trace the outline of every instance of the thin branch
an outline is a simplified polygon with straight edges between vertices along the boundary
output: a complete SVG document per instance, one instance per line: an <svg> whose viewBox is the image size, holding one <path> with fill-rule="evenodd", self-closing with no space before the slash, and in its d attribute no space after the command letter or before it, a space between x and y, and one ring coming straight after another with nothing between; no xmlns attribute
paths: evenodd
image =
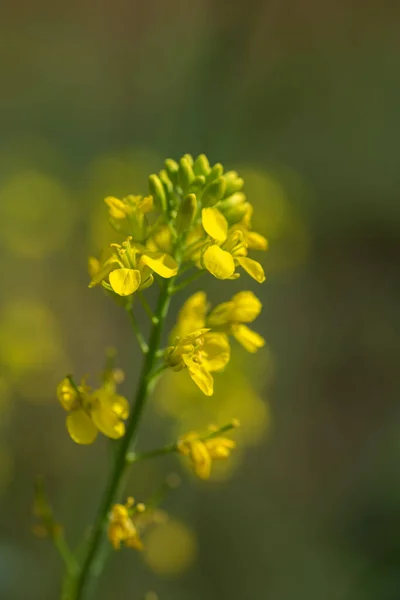
<svg viewBox="0 0 400 600"><path fill-rule="evenodd" d="M138 292L138 296L141 303L147 315L152 323L155 324L157 323L157 319L154 314L152 310L143 293L142 292Z"/></svg>
<svg viewBox="0 0 400 600"><path fill-rule="evenodd" d="M132 311L132 307L128 307L130 308L127 308L127 313L130 319L134 333L136 337L139 344L141 350L143 354L147 354L148 350L148 346L145 340L143 335L140 330L137 322Z"/></svg>
<svg viewBox="0 0 400 600"><path fill-rule="evenodd" d="M174 287L171 291L172 295L179 291L183 289L188 285L199 278L201 276L206 273L206 270L197 270L193 275L187 278L182 282Z"/></svg>
<svg viewBox="0 0 400 600"><path fill-rule="evenodd" d="M176 442L166 446L150 451L142 453L128 452L126 456L126 464L130 465L139 461L154 458L176 452L178 451L178 443ZM202 442L217 437L230 430L239 426L239 423L237 419L233 419L231 422L215 430L213 430L204 435L199 437Z"/></svg>

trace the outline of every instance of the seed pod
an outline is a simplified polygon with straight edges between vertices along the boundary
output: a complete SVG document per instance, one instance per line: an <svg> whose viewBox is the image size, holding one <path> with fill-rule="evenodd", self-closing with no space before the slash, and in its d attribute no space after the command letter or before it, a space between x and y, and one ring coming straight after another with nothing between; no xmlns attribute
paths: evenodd
<svg viewBox="0 0 400 600"><path fill-rule="evenodd" d="M215 205L224 196L225 188L225 181L221 176L217 180L213 181L206 186L203 193L202 198L202 206L207 207Z"/></svg>
<svg viewBox="0 0 400 600"><path fill-rule="evenodd" d="M167 211L167 202L166 193L161 180L156 174L149 175L149 185L151 193L155 201L156 206L163 212L166 213Z"/></svg>

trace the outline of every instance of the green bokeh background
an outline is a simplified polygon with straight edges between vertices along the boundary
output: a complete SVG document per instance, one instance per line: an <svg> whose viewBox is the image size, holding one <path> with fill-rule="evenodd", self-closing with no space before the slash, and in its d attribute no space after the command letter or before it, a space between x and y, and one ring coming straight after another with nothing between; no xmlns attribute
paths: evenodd
<svg viewBox="0 0 400 600"><path fill-rule="evenodd" d="M162 1L82 0L63 3L21 1L5 3L1 24L0 165L0 500L1 504L0 597L9 600L53 600L58 597L61 569L50 543L32 536L32 484L36 473L46 476L49 495L72 543L76 543L96 508L109 464L106 443L87 448L76 447L66 436L63 413L54 395L55 385L67 371L96 374L102 367L105 346L117 345L127 378L122 391L129 396L137 380L140 358L120 310L97 290L87 290L86 258L108 240L103 196L146 192L146 174L160 170L164 158L202 152L245 175L250 200L256 205L255 226L270 238L270 250L263 261L268 277L262 288L242 277L240 282L206 282L213 301L225 299L243 286L254 289L265 305L256 327L269 343L264 366L247 360L244 366L272 416L264 439L246 449L230 479L200 484L189 477L174 458L140 467L132 476L130 491L141 499L152 493L168 470L183 472L183 485L166 499L166 510L196 537L197 557L184 572L170 576L155 574L143 558L128 550L113 557L101 581L96 600L142 600L151 589L163 600L397 600L400 596L400 426L398 380L400 184L398 150L400 83L400 4L367 0ZM153 404L147 413L140 444L149 449L169 439L176 425Z"/></svg>

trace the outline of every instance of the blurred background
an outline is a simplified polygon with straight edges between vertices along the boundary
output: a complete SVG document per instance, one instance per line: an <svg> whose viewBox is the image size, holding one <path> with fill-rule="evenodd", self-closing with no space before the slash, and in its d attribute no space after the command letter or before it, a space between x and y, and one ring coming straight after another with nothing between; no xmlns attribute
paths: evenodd
<svg viewBox="0 0 400 600"><path fill-rule="evenodd" d="M227 372L218 379L215 398L200 397L178 374L160 384L148 409L140 441L142 450L153 448L190 428L240 417L239 450L207 483L196 481L174 456L134 467L128 490L141 501L154 494L167 472L180 473L183 484L166 498L164 507L171 519L149 534L143 555L126 550L112 556L96 596L97 600L142 600L150 590L161 600L398 600L400 593L400 416L396 384L398 380L399 283L398 274L400 224L398 137L399 127L400 4L367 0L200 0L180 1L72 0L66 3L6 1L0 26L2 89L0 96L0 302L0 597L9 600L53 600L59 597L61 566L50 542L32 535L33 479L40 472L46 479L49 498L73 546L90 522L109 466L106 439L86 448L74 445L65 432L65 415L55 396L55 385L68 371L95 381L103 366L105 347L116 346L127 376L122 391L130 397L138 376L141 360L122 313L100 290L88 290L87 259L111 240L103 197L147 192L147 175L160 169L165 158L203 152L245 177L247 194L256 207L256 228L270 239L270 249L262 261L269 277L262 287L248 278L222 285L209 277L207 287L211 301L225 300L244 285L261 296L265 307L254 327L269 341L266 350L252 358L238 350Z"/></svg>

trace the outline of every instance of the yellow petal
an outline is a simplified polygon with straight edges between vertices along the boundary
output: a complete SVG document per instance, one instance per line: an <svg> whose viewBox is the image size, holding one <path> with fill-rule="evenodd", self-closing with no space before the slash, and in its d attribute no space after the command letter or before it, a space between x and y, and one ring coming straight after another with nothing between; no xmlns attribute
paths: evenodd
<svg viewBox="0 0 400 600"><path fill-rule="evenodd" d="M148 252L141 257L141 263L150 267L153 271L159 275L164 278L169 278L175 276L178 270L178 265L174 258L168 254L160 252Z"/></svg>
<svg viewBox="0 0 400 600"><path fill-rule="evenodd" d="M201 351L206 355L204 360L206 369L209 372L222 370L230 360L230 345L227 336L223 334L214 332L209 332L204 337L204 343Z"/></svg>
<svg viewBox="0 0 400 600"><path fill-rule="evenodd" d="M75 403L78 398L78 394L71 384L68 378L64 378L57 387L57 396L61 404L66 411L70 411L73 407Z"/></svg>
<svg viewBox="0 0 400 600"><path fill-rule="evenodd" d="M89 444L93 443L97 436L97 429L91 419L83 409L78 409L70 412L66 420L67 429L71 438L78 444Z"/></svg>
<svg viewBox="0 0 400 600"><path fill-rule="evenodd" d="M244 291L238 293L231 299L234 306L231 313L231 317L232 321L240 323L249 323L256 319L260 313L262 308L262 302L256 297L254 293L250 291Z"/></svg>
<svg viewBox="0 0 400 600"><path fill-rule="evenodd" d="M125 219L126 215L131 212L131 208L125 203L121 200L115 197L110 196L105 198L104 202L106 203L109 208L109 213L111 217L117 220L121 220Z"/></svg>
<svg viewBox="0 0 400 600"><path fill-rule="evenodd" d="M229 457L231 450L236 447L236 443L232 440L228 438L220 437L215 438L211 438L205 442L206 447L209 452L211 458L215 460L216 459L224 459Z"/></svg>
<svg viewBox="0 0 400 600"><path fill-rule="evenodd" d="M96 257L90 256L88 259L88 269L89 275L92 279L99 273L100 269L100 262Z"/></svg>
<svg viewBox="0 0 400 600"><path fill-rule="evenodd" d="M248 352L255 353L259 349L265 345L265 340L259 334L255 332L245 325L238 324L232 326L232 333L235 338Z"/></svg>
<svg viewBox="0 0 400 600"><path fill-rule="evenodd" d="M212 207L210 208L203 208L202 213L202 224L204 229L209 236L219 243L223 243L227 239L228 229L228 224L224 216L218 209Z"/></svg>
<svg viewBox="0 0 400 600"><path fill-rule="evenodd" d="M204 366L198 363L193 362L187 355L183 355L182 358L188 368L189 374L194 382L200 389L205 395L210 396L213 394L213 385L214 383L212 375L208 372Z"/></svg>
<svg viewBox="0 0 400 600"><path fill-rule="evenodd" d="M151 195L141 198L138 202L138 210L143 213L147 213L153 210L154 207L153 198Z"/></svg>
<svg viewBox="0 0 400 600"><path fill-rule="evenodd" d="M264 282L266 278L264 271L261 265L256 261L247 257L240 257L236 259L240 265L253 279L260 283Z"/></svg>
<svg viewBox="0 0 400 600"><path fill-rule="evenodd" d="M178 316L177 323L171 334L171 339L174 339L178 336L184 336L198 329L204 328L205 322L205 318L208 306L207 299L205 292L199 291L192 295L184 304L180 310Z"/></svg>
<svg viewBox="0 0 400 600"><path fill-rule="evenodd" d="M113 410L99 402L97 405L93 406L91 413L92 420L96 426L103 434L112 439L117 439L121 437L125 434L125 424Z"/></svg>
<svg viewBox="0 0 400 600"><path fill-rule="evenodd" d="M89 289L101 283L109 274L118 263L116 261L114 257L111 257L101 265L100 264L96 265L93 261L89 263L89 270L94 267L94 270L92 274L89 272L92 278L92 279L89 285Z"/></svg>
<svg viewBox="0 0 400 600"><path fill-rule="evenodd" d="M249 249L266 251L268 248L268 241L265 237L258 233L253 231L246 231L245 236L246 242Z"/></svg>
<svg viewBox="0 0 400 600"><path fill-rule="evenodd" d="M235 266L234 261L230 253L223 250L218 245L212 245L203 253L203 263L205 268L218 279L227 279L231 277L235 270Z"/></svg>
<svg viewBox="0 0 400 600"><path fill-rule="evenodd" d="M231 301L222 303L214 308L208 316L207 319L207 325L212 328L222 326L227 324L232 321L232 312L235 307L233 301Z"/></svg>
<svg viewBox="0 0 400 600"><path fill-rule="evenodd" d="M211 469L211 458L209 453L204 443L199 440L195 440L190 445L190 457L192 461L194 470L197 476L202 479L208 479L210 475Z"/></svg>
<svg viewBox="0 0 400 600"><path fill-rule="evenodd" d="M109 275L109 281L112 288L114 292L121 296L127 296L135 292L138 288L141 282L141 276L139 271L137 270L125 268L121 268L112 271Z"/></svg>

